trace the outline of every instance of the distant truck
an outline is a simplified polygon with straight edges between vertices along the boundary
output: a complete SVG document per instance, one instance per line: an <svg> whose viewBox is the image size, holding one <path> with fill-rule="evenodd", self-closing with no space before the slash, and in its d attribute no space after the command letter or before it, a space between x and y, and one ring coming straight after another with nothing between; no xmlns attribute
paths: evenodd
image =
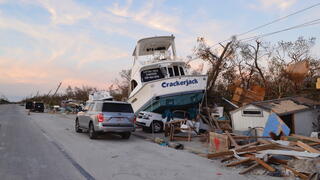
<svg viewBox="0 0 320 180"><path fill-rule="evenodd" d="M25 108L28 109L33 112L44 112L44 104L40 102L33 102L29 101L27 102L26 103Z"/></svg>
<svg viewBox="0 0 320 180"><path fill-rule="evenodd" d="M44 112L44 103L37 102L35 103L34 104L34 109L31 111L36 112Z"/></svg>
<svg viewBox="0 0 320 180"><path fill-rule="evenodd" d="M34 108L34 103L30 101L28 101L27 103L26 101L25 108L25 109L29 109L30 110Z"/></svg>

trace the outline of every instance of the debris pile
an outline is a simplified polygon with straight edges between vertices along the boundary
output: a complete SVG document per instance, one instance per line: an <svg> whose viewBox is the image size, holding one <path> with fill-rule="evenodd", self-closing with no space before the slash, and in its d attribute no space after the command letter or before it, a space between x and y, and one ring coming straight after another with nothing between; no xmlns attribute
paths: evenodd
<svg viewBox="0 0 320 180"><path fill-rule="evenodd" d="M227 131L225 133L219 134L210 131L210 153L206 156L210 159L219 158L224 162L226 167L232 167L241 165L245 168L239 171L239 174L245 174L259 168L264 170L265 174L282 177L295 176L304 179L318 179L320 171L320 139L308 137L300 135L292 134L289 136L281 136L279 140L275 140L265 137L253 137L234 134Z"/></svg>

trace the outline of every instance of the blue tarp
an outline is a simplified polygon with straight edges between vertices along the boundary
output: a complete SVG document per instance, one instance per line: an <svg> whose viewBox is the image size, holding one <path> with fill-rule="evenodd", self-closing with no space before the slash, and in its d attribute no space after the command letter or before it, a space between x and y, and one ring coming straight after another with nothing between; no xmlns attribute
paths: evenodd
<svg viewBox="0 0 320 180"><path fill-rule="evenodd" d="M278 136L281 132L285 135L288 136L290 133L290 129L281 119L281 118L274 113L271 113L268 118L267 122L264 129L263 136L270 136L270 132L272 132L276 134Z"/></svg>

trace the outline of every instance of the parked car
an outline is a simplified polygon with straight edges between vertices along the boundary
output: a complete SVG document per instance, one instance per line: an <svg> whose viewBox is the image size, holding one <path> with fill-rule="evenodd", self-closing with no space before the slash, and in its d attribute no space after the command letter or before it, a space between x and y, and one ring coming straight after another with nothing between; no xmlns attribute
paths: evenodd
<svg viewBox="0 0 320 180"><path fill-rule="evenodd" d="M137 126L141 126L145 132L152 132L158 133L163 131L165 123L168 121L167 118L163 118L161 114L151 112L141 111L141 113L140 111L136 120L136 124ZM189 118L189 113L183 110L176 110L172 112L172 115L173 119L169 120L180 120L187 119L189 123L187 124L191 124L191 120ZM208 131L209 127L208 125L201 121L199 122L194 124L194 125L197 129L198 132Z"/></svg>
<svg viewBox="0 0 320 180"><path fill-rule="evenodd" d="M120 134L123 139L129 139L131 132L135 130L134 126L134 122L135 118L131 104L124 102L104 100L97 100L93 101L88 101L84 109L80 113L79 111L75 120L75 131L80 133L86 130L88 132L90 139L95 139L99 134L104 133L115 133Z"/></svg>
<svg viewBox="0 0 320 180"><path fill-rule="evenodd" d="M26 101L25 109L29 109L30 110L34 108L34 103L30 101L28 101L27 103Z"/></svg>
<svg viewBox="0 0 320 180"><path fill-rule="evenodd" d="M34 103L34 109L33 107L32 111L37 112L44 112L44 103L43 103L38 102Z"/></svg>

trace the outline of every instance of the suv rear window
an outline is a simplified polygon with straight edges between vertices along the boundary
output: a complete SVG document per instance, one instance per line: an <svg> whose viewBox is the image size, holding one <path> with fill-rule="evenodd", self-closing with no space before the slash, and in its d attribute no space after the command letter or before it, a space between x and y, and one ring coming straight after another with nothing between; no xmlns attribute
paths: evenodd
<svg viewBox="0 0 320 180"><path fill-rule="evenodd" d="M38 107L44 107L44 104L42 103L35 103L35 106Z"/></svg>
<svg viewBox="0 0 320 180"><path fill-rule="evenodd" d="M120 112L129 113L133 113L133 110L130 104L126 104L114 103L103 103L102 112Z"/></svg>

